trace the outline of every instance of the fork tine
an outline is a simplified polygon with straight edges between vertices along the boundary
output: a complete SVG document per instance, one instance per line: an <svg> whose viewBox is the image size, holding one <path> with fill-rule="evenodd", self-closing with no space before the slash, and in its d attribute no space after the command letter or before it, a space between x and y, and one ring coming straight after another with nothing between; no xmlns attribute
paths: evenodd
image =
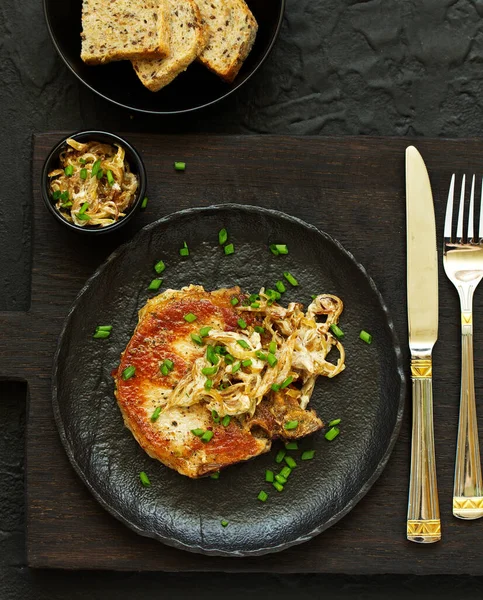
<svg viewBox="0 0 483 600"><path fill-rule="evenodd" d="M483 177L482 180L481 197L480 210L479 231L478 235L480 239L480 241L483 237Z"/></svg>
<svg viewBox="0 0 483 600"><path fill-rule="evenodd" d="M468 242L474 241L474 203L475 181L475 175L473 175L471 187L470 198L469 210L468 219L468 230L467 234L468 238Z"/></svg>
<svg viewBox="0 0 483 600"><path fill-rule="evenodd" d="M459 209L457 227L457 240L463 241L463 227L464 205L465 189L466 177L467 176L463 175L462 180Z"/></svg>
<svg viewBox="0 0 483 600"><path fill-rule="evenodd" d="M451 234L452 226L453 205L454 197L455 174L453 174L451 180L448 196L446 211L444 231L444 237L451 241L452 237L452 232ZM483 225L483 221L480 221L480 229ZM482 179L482 191L483 189L483 177Z"/></svg>

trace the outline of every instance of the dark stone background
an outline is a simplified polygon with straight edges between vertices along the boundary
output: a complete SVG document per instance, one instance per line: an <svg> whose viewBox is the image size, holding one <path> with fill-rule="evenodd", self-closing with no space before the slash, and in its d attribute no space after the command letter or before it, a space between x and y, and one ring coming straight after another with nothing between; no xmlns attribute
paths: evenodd
<svg viewBox="0 0 483 600"><path fill-rule="evenodd" d="M266 65L239 94L209 111L179 118L156 118L127 113L105 102L82 87L55 54L44 25L41 0L1 0L0 5L0 111L2 125L0 151L1 164L0 219L0 310L27 310L29 303L31 215L30 166L32 132L100 127L120 131L342 135L353 134L466 137L481 135L483 120L483 0L288 0L286 17L278 43ZM17 383L0 383L0 600L21 599L29 600L142 598L220 598L228 595L234 600L248 596L309 599L317 597L374 599L391 598L483 598L483 581L478 578L452 577L384 577L144 574L33 572L26 568L24 546L23 455L26 402L24 385Z"/></svg>

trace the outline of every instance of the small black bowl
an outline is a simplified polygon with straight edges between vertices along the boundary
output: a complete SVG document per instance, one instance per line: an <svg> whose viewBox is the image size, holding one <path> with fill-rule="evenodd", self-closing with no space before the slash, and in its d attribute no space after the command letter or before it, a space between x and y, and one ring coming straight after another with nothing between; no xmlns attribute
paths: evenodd
<svg viewBox="0 0 483 600"><path fill-rule="evenodd" d="M145 167L140 155L131 144L124 139L110 132L95 131L81 131L68 136L58 143L52 150L45 161L41 176L41 189L44 202L46 206L55 219L71 230L86 234L95 235L103 234L117 230L122 227L135 216L139 209L146 192L147 178ZM48 174L59 167L59 153L66 148L66 139L73 139L80 142L97 141L104 143L121 145L125 151L125 158L129 165L132 172L138 176L139 184L133 204L125 216L112 225L104 227L87 226L81 227L66 220L55 207L53 198L50 193L49 178Z"/></svg>
<svg viewBox="0 0 483 600"><path fill-rule="evenodd" d="M43 0L45 17L49 33L57 51L67 66L82 83L105 99L130 110L154 114L172 114L185 113L209 106L231 95L253 76L269 55L279 33L283 18L286 0L247 0L248 5L257 20L259 27L254 46L233 83L229 84L224 82L196 61L166 87L155 93L148 90L142 85L129 61L112 62L101 66L88 66L81 60L82 0Z"/></svg>

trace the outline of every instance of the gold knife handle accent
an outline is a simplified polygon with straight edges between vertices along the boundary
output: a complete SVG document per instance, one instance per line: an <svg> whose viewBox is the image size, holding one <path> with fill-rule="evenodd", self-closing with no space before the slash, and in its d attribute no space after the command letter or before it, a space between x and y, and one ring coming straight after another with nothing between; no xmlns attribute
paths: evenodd
<svg viewBox="0 0 483 600"><path fill-rule="evenodd" d="M407 524L407 540L419 543L433 543L441 540L441 529L437 483L434 444L433 421L432 365L431 356L418 357L414 355L411 360L413 406L411 462Z"/></svg>
<svg viewBox="0 0 483 600"><path fill-rule="evenodd" d="M462 364L460 406L453 497L453 515L458 518L468 520L483 517L483 486L479 446L474 381L473 339L472 314L470 310L462 312Z"/></svg>

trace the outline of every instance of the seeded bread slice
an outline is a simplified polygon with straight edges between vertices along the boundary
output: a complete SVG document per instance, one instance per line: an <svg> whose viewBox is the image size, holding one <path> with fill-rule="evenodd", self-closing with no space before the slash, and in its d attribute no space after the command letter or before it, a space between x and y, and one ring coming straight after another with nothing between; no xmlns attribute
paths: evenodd
<svg viewBox="0 0 483 600"><path fill-rule="evenodd" d="M160 58L169 55L169 24L167 0L83 0L82 21L83 31L81 35L82 42L81 59L88 64L99 64L126 59L149 58Z"/></svg>
<svg viewBox="0 0 483 600"><path fill-rule="evenodd" d="M207 67L227 82L232 82L235 78L253 46L258 28L258 24L244 0L195 0L202 16L202 22L208 26L210 35L207 46L199 56L199 60Z"/></svg>
<svg viewBox="0 0 483 600"><path fill-rule="evenodd" d="M170 11L171 30L170 39L170 55L164 59L131 61L140 81L150 90L155 92L167 85L180 73L185 70L197 57L204 48L208 40L207 26L201 24L201 18L198 8L193 0L168 0Z"/></svg>

